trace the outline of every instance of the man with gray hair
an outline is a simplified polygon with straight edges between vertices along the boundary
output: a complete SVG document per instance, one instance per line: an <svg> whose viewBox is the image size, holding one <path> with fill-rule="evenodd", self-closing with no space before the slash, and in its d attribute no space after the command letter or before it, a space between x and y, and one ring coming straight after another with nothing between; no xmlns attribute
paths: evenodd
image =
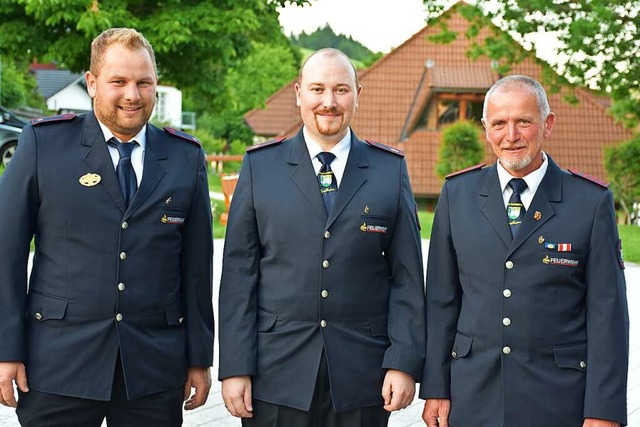
<svg viewBox="0 0 640 427"><path fill-rule="evenodd" d="M530 77L513 75L499 80L486 94L482 120L487 139L499 160L492 166L478 165L450 175L442 187L432 231L427 271L427 352L420 397L426 399L423 418L428 427L537 427L541 426L586 427L613 427L625 424L628 350L628 318L621 246L616 226L613 197L606 184L574 171L563 172L543 150L543 142L550 137L555 119L542 86Z"/></svg>

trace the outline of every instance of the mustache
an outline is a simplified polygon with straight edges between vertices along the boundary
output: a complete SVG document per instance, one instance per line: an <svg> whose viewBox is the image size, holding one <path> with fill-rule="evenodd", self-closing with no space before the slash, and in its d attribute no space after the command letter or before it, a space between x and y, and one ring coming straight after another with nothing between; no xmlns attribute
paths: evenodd
<svg viewBox="0 0 640 427"><path fill-rule="evenodd" d="M325 108L327 107L320 108L315 110L314 113L319 114L329 114L342 113L342 109L341 109L336 106L337 107Z"/></svg>

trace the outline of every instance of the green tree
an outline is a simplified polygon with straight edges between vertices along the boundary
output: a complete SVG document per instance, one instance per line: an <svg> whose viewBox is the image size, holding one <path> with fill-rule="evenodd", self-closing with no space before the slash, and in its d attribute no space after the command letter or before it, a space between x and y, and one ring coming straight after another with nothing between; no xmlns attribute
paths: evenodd
<svg viewBox="0 0 640 427"><path fill-rule="evenodd" d="M605 148L605 168L607 176L611 183L611 187L617 201L624 213L626 225L630 223L630 209L634 202L640 202L640 134L636 134L632 139L616 146L609 147Z"/></svg>
<svg viewBox="0 0 640 427"><path fill-rule="evenodd" d="M44 109L45 105L43 100L36 90L37 85L34 76L28 72L28 66L24 63L18 63L12 59L3 56L0 60L0 70L1 74L0 87L0 104L8 108L16 108L25 106L29 106Z"/></svg>
<svg viewBox="0 0 640 427"><path fill-rule="evenodd" d="M126 26L138 29L149 39L155 49L160 81L165 84L174 84L186 93L193 111L229 116L225 83L230 70L235 68L254 51L254 43L288 47L289 43L279 25L277 7L287 4L305 5L309 0L172 0L159 1L143 0L72 0L58 1L22 0L3 0L0 4L0 49L7 57L29 61L35 57L42 61L53 61L62 67L78 73L89 68L91 40L102 31L110 27Z"/></svg>
<svg viewBox="0 0 640 427"><path fill-rule="evenodd" d="M440 146L438 160L436 167L436 175L442 179L451 173L479 163L484 158L484 150L480 138L481 132L477 125L469 121L458 121L444 128L442 132L442 142Z"/></svg>
<svg viewBox="0 0 640 427"><path fill-rule="evenodd" d="M349 36L335 34L335 33L328 23L323 28L319 28L309 35L303 32L297 36L292 36L291 41L294 45L315 51L322 48L331 47L339 49L353 60L369 64L373 62L372 58L377 59L382 55L381 53L375 54L366 47Z"/></svg>
<svg viewBox="0 0 640 427"><path fill-rule="evenodd" d="M513 64L522 59L521 47L513 42L512 37L522 42L526 48L532 45L528 42L536 32L556 35L561 45L555 50L559 63L553 66L570 82L597 90L611 97L613 104L611 111L615 117L629 127L637 126L640 122L640 40L638 36L639 28L640 2L633 0L550 1L546 0L477 0L475 6L460 4L455 6L472 23L465 37L475 40L468 54L473 57L484 55L501 63L500 69L503 73ZM445 0L424 0L430 19L434 19L444 11ZM440 25L443 31L438 38L442 43L459 36L441 20ZM554 89L564 81L548 73L545 83ZM477 39L480 29L489 26L492 34L483 41ZM487 24L494 22L500 30Z"/></svg>
<svg viewBox="0 0 640 427"><path fill-rule="evenodd" d="M223 89L215 100L209 103L207 111L199 116L197 122L198 129L206 130L217 138L221 138L230 143L235 140L245 141L245 145L252 142L253 133L244 121L243 115L252 109L263 107L266 99L278 89L293 79L296 75L300 58L289 45L283 46L259 42L255 42L249 55L238 62L236 66L227 70L223 83ZM195 97L206 103L206 99L198 98L198 94L189 91L186 98L191 99ZM226 143L222 151L227 152L229 148Z"/></svg>

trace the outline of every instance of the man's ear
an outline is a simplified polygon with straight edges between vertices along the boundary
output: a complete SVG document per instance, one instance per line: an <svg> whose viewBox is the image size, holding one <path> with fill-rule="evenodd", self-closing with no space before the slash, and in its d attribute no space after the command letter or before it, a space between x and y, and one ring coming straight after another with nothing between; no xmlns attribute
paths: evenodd
<svg viewBox="0 0 640 427"><path fill-rule="evenodd" d="M87 91L90 97L94 99L96 92L96 77L89 71L88 70L85 74L85 78L87 85Z"/></svg>
<svg viewBox="0 0 640 427"><path fill-rule="evenodd" d="M544 129L544 137L546 138L550 137L553 126L555 122L555 114L552 112L550 112L545 120Z"/></svg>

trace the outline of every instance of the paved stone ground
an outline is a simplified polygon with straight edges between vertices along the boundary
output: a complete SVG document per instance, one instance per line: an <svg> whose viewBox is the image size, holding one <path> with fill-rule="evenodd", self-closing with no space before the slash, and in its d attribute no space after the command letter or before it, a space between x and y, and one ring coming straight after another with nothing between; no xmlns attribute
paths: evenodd
<svg viewBox="0 0 640 427"><path fill-rule="evenodd" d="M626 276L631 327L628 398L629 427L640 427L640 330L635 327L640 321L640 265L627 263ZM207 404L193 411L185 412L184 421L184 427L208 426L221 427L231 426L237 427L241 425L240 421L230 416L224 407L220 392L220 384L217 380L217 343L216 341L215 355L216 363L212 371L214 381ZM408 408L392 414L389 423L389 427L411 427L424 426L421 417L423 402L416 398ZM217 286L219 282L221 269L222 241L217 239L215 243L214 270L215 274L214 305L217 312ZM0 427L20 427L13 409L0 406ZM423 246L425 257L428 243L425 239Z"/></svg>

